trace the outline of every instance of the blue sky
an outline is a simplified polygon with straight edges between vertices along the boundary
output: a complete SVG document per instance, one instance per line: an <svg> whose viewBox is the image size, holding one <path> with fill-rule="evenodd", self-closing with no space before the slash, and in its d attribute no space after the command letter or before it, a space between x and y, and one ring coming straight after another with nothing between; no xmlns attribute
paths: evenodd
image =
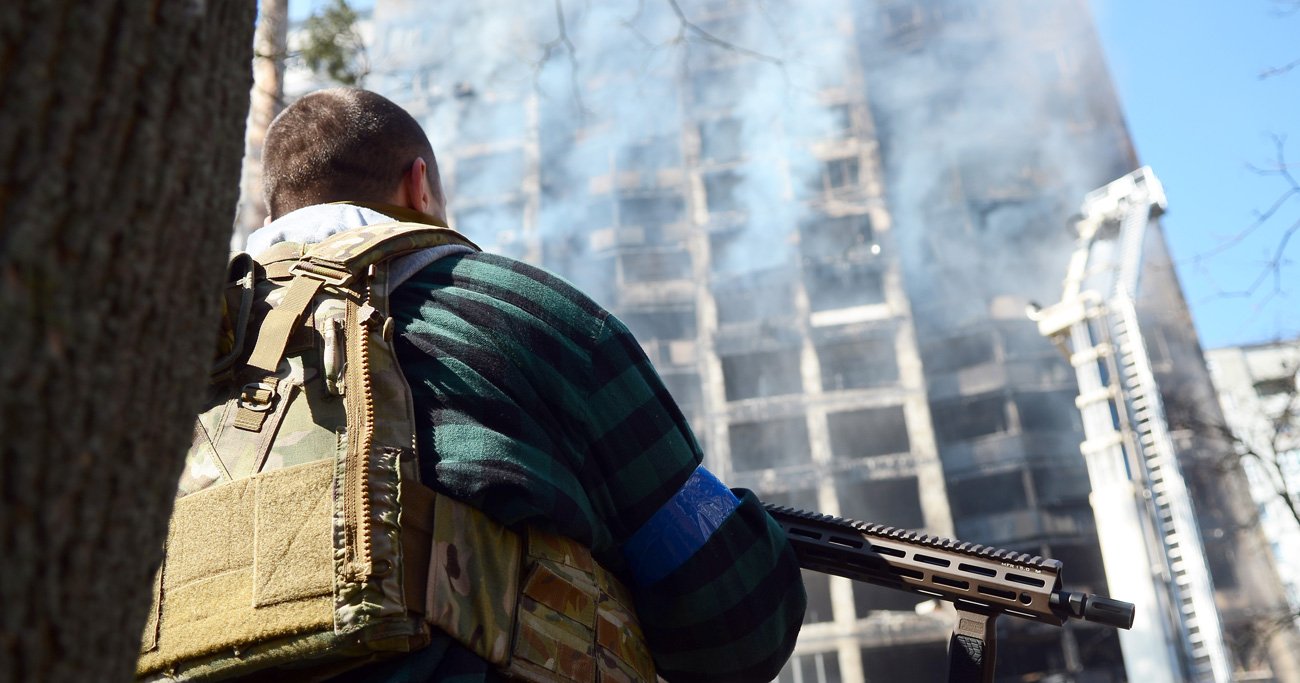
<svg viewBox="0 0 1300 683"><path fill-rule="evenodd" d="M1203 345L1208 348L1263 342L1300 335L1300 320L1293 309L1300 296L1300 234L1291 241L1277 270L1281 277L1276 284L1269 266L1286 232L1300 220L1300 196L1293 196L1276 215L1238 242L1234 240L1291 187L1285 178L1258 174L1251 167L1277 167L1274 135L1289 136L1284 149L1300 179L1300 69L1262 79L1260 73L1300 60L1300 11L1284 15L1285 3L1274 0L1186 0L1179 2L1148 0L1092 0L1092 6L1107 58L1141 162L1151 166L1166 186L1170 211L1162 221ZM1263 279L1249 296L1241 296L1263 274Z"/></svg>
<svg viewBox="0 0 1300 683"><path fill-rule="evenodd" d="M1141 162L1151 166L1166 186L1170 211L1162 221L1201 340L1206 348L1255 343L1300 336L1300 318L1293 313L1300 291L1300 233L1275 268L1270 266L1288 228L1300 225L1300 193L1291 197L1271 219L1251 230L1259 212L1265 211L1290 189L1288 179L1251 170L1277 165L1275 136L1291 136L1283 147L1300 175L1300 69L1262 79L1262 72L1300 60L1300 4L1293 0L1090 0L1102 43ZM328 3L323 0L292 0L291 13L295 20ZM374 0L351 0L352 7L371 7ZM1298 10L1286 15L1288 4Z"/></svg>

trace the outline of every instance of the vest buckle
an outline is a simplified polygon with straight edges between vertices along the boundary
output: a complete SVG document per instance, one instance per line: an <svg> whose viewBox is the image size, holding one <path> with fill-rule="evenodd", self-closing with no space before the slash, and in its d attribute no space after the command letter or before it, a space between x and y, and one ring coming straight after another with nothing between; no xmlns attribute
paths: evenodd
<svg viewBox="0 0 1300 683"><path fill-rule="evenodd" d="M238 407L257 412L264 412L269 410L276 395L276 387L271 381L264 381L258 382L250 382L242 387L237 401Z"/></svg>

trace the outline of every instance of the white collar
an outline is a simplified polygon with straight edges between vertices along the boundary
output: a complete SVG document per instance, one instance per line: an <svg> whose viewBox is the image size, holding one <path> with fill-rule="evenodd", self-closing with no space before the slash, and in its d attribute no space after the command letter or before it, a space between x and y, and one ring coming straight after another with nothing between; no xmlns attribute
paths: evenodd
<svg viewBox="0 0 1300 683"><path fill-rule="evenodd" d="M306 244L314 244L340 232L367 225L392 222L396 219L368 208L354 205L330 203L307 206L284 215L267 225L251 233L248 237L244 251L254 255L259 254L275 244L288 241Z"/></svg>

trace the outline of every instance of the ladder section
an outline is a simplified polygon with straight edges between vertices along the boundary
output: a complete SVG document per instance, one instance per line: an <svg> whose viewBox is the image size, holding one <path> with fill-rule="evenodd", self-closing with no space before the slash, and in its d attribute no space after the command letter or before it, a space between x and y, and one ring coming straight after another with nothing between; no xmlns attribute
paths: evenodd
<svg viewBox="0 0 1300 683"><path fill-rule="evenodd" d="M1144 167L1086 195L1082 208L1078 242L1065 278L1062 301L1050 307L1029 311L1042 334L1056 342L1069 357L1079 384L1078 406L1083 419L1085 438L1082 448L1093 490L1090 495L1107 579L1113 593L1128 595L1139 607L1133 630L1119 634L1129 680L1147 683L1190 680L1199 683L1225 683L1231 679L1231 669L1200 535L1187 486L1182 476L1133 302L1139 286L1144 239L1150 217L1162 213L1165 203L1162 187L1149 168Z"/></svg>
<svg viewBox="0 0 1300 683"><path fill-rule="evenodd" d="M1092 490L1089 498L1096 522L1099 547L1110 593L1125 596L1137 606L1133 628L1119 634L1128 680L1146 683L1180 683L1187 680L1187 665L1170 624L1173 609L1162 576L1166 573L1161 557L1150 548L1155 534L1140 494L1141 465L1131 456L1136 447L1126 426L1127 413L1105 310L1092 290L1074 300L1074 305L1053 307L1052 313L1072 312L1056 336L1058 343L1068 344L1070 362L1074 368L1080 392L1075 402L1081 414L1085 439L1081 446Z"/></svg>
<svg viewBox="0 0 1300 683"><path fill-rule="evenodd" d="M1194 515L1189 492L1179 466L1166 421L1162 403L1131 298L1121 293L1109 301L1109 316L1117 349L1123 393L1131 419L1134 439L1139 448L1156 529L1172 582L1170 599L1177 611L1175 622L1189 659L1194 679L1198 681L1229 681L1231 671L1202 542Z"/></svg>

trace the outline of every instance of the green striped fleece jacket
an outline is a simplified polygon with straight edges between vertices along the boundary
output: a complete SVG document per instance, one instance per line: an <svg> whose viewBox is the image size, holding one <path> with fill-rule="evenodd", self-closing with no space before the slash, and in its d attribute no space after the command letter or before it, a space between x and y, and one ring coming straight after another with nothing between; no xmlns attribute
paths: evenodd
<svg viewBox="0 0 1300 683"><path fill-rule="evenodd" d="M616 318L565 281L542 270L505 257L478 253L444 257L421 271L394 292L392 302L399 359L413 391L423 479L439 491L472 504L504 524L537 524L588 545L600 563L622 576L633 591L635 605L661 677L669 681L764 681L773 679L793 649L806 603L797 561L782 532L749 491L734 490L741 503L689 559L652 585L636 586L622 554L623 543L681 488L701 461L701 450L684 418L631 332ZM347 679L391 682L500 680L484 662L444 636L425 650L351 672Z"/></svg>

